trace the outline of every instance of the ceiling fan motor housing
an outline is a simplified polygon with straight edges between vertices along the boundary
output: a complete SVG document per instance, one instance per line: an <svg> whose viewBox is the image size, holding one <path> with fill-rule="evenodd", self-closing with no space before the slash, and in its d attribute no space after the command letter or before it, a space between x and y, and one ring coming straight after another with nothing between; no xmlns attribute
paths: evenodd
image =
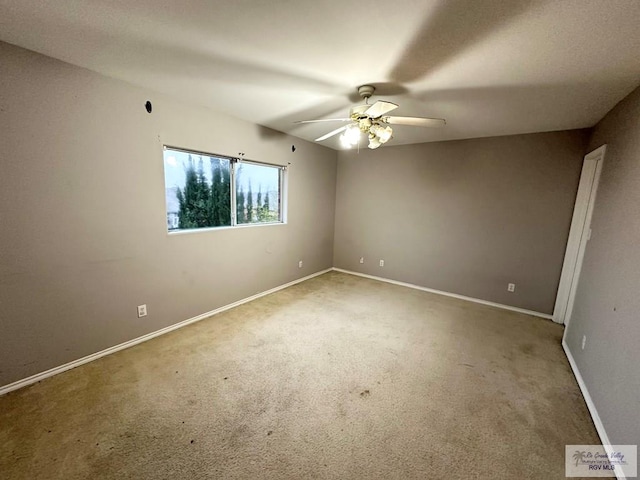
<svg viewBox="0 0 640 480"><path fill-rule="evenodd" d="M364 105L358 105L351 107L350 112L350 116L353 120L357 120L363 118L368 118L366 117L368 116L363 113L370 108L370 105L366 104L362 104Z"/></svg>

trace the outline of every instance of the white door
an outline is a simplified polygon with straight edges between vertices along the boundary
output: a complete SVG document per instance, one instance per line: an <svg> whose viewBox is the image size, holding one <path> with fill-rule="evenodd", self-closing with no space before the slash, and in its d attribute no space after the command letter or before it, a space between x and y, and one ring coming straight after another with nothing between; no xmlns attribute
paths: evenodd
<svg viewBox="0 0 640 480"><path fill-rule="evenodd" d="M553 321L558 323L567 325L570 319L585 251L586 245L591 236L591 220L603 161L607 145L603 145L585 156L567 245L553 316Z"/></svg>

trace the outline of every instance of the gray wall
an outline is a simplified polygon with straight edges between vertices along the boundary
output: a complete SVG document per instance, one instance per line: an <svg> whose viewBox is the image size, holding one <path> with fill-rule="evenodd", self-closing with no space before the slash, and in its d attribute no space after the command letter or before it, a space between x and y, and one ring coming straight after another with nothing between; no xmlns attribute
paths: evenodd
<svg viewBox="0 0 640 480"><path fill-rule="evenodd" d="M0 43L0 272L0 386L18 380L332 266L336 168L336 152L204 109L175 102L170 99L10 45ZM166 231L162 143L232 156L244 151L247 158L282 164L290 162L288 224L230 229L169 236ZM138 320L135 306L146 302L150 316ZM150 116L143 107L147 100L153 101L154 111ZM304 269L298 269L298 259L304 259Z"/></svg>
<svg viewBox="0 0 640 480"><path fill-rule="evenodd" d="M552 314L588 133L582 130L400 146L339 153L334 258L334 266L350 270L397 280L439 290L545 313ZM517 284L515 293L506 292L508 282ZM360 256L365 256L365 264L358 264ZM379 259L385 259L385 267L379 267Z"/></svg>
<svg viewBox="0 0 640 480"><path fill-rule="evenodd" d="M640 444L640 293L640 87L615 107L595 128L589 146L590 151L604 144L608 144L592 220L592 236L587 245L572 317L566 331L566 341L604 425L612 444ZM582 335L587 337L585 349L581 350Z"/></svg>

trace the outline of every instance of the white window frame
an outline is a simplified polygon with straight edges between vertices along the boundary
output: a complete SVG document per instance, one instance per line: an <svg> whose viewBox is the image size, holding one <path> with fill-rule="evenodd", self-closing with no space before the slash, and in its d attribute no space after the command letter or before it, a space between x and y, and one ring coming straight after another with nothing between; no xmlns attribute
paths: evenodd
<svg viewBox="0 0 640 480"><path fill-rule="evenodd" d="M171 150L184 153L229 160L230 164L230 187L231 203L230 207L231 211L230 225L185 229L181 229L169 230L166 219L168 212L165 211L165 224L169 235L235 228L241 228L274 225L282 225L287 223L287 188L288 184L287 179L287 166L278 164L213 153L169 145L163 145L163 167L164 165L164 151ZM242 163L276 168L279 169L279 221L245 223L237 224L237 202L236 179L236 171L237 165Z"/></svg>

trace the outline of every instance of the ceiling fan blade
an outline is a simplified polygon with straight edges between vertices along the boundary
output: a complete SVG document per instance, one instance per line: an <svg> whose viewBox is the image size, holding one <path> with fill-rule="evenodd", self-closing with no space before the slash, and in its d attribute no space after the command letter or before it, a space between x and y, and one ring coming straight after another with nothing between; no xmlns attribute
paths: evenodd
<svg viewBox="0 0 640 480"><path fill-rule="evenodd" d="M316 123L320 122L324 122L351 121L351 118L336 118L332 119L318 119L314 120L298 121L292 122L296 124Z"/></svg>
<svg viewBox="0 0 640 480"><path fill-rule="evenodd" d="M363 114L371 118L378 118L387 113L399 107L397 105L391 102L381 101L377 101L367 109Z"/></svg>
<svg viewBox="0 0 640 480"><path fill-rule="evenodd" d="M314 140L317 142L322 141L335 135L347 129L348 126L343 126L330 132Z"/></svg>
<svg viewBox="0 0 640 480"><path fill-rule="evenodd" d="M403 117L387 116L382 118L382 121L389 124L398 125L403 125L425 127L441 127L447 124L444 119L434 118L410 117Z"/></svg>

